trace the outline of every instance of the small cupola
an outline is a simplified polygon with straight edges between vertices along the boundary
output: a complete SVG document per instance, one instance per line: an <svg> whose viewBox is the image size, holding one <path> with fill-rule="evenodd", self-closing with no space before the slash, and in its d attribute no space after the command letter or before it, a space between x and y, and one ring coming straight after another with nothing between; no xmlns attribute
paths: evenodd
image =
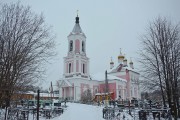
<svg viewBox="0 0 180 120"><path fill-rule="evenodd" d="M75 25L71 33L72 34L84 34L80 26L79 17L77 12L77 16L75 18Z"/></svg>
<svg viewBox="0 0 180 120"><path fill-rule="evenodd" d="M130 60L129 64L132 69L134 69L133 63L131 57Z"/></svg>
<svg viewBox="0 0 180 120"><path fill-rule="evenodd" d="M123 61L123 66L127 66L127 61L126 56ZM124 56L125 56L125 55L124 54Z"/></svg>
<svg viewBox="0 0 180 120"><path fill-rule="evenodd" d="M120 53L118 57L118 63L123 64L124 56L121 51L121 50L120 48Z"/></svg>
<svg viewBox="0 0 180 120"><path fill-rule="evenodd" d="M114 63L112 59L112 58L111 56L110 68L111 70L114 66Z"/></svg>

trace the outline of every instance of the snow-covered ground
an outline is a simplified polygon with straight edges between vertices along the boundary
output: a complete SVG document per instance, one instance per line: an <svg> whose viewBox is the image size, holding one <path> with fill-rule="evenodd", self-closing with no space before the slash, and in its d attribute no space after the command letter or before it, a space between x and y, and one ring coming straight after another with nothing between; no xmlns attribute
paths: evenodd
<svg viewBox="0 0 180 120"><path fill-rule="evenodd" d="M52 120L106 120L104 119L103 119L103 115L102 111L104 107L104 106L87 105L86 104L74 103L67 103L68 108L67 106L64 110L64 113L59 116L49 119ZM123 110L125 111L120 114L120 117L113 119L110 120L135 120L133 119L137 120L139 118L132 118L128 113L127 114L128 110ZM4 118L4 110L0 109L0 120L3 120ZM147 116L147 120L153 120L153 116L152 115L148 115L150 116ZM29 120L33 120L33 116L30 112L29 116ZM40 116L39 120L48 120L44 117ZM136 115L138 115L138 112L137 111L135 112L132 112L133 117L135 114L136 113ZM161 118L161 120L165 120L166 119ZM117 111L116 113L118 113Z"/></svg>
<svg viewBox="0 0 180 120"><path fill-rule="evenodd" d="M60 117L52 119L55 120L105 120L102 117L102 111L103 107L89 105L74 103L67 103L68 107Z"/></svg>
<svg viewBox="0 0 180 120"><path fill-rule="evenodd" d="M103 118L102 110L104 106L96 106L83 104L73 103L67 103L68 107L67 108L62 115L56 118L52 119L53 120L106 120L104 119ZM123 113L121 116L121 120L122 120L123 114L124 114L126 118L123 120L132 120L131 116L130 118L126 113Z"/></svg>
<svg viewBox="0 0 180 120"><path fill-rule="evenodd" d="M103 110L104 106L99 106L89 105L77 103L67 103L67 105L68 107L64 109L64 113L59 116L52 118L50 119L53 120L106 120L104 119L103 119L102 108ZM123 120L131 120L131 119L125 112L124 114L126 117L127 118ZM31 114L29 114L29 120L33 120L33 115ZM44 117L40 116L39 119L42 120L47 120ZM123 113L121 116L122 119L123 115ZM1 117L0 120L2 119Z"/></svg>

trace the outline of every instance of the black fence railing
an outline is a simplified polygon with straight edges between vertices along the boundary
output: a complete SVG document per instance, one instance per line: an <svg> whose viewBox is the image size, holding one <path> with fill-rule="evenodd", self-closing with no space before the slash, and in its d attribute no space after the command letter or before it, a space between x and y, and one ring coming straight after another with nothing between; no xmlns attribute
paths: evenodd
<svg viewBox="0 0 180 120"><path fill-rule="evenodd" d="M107 120L120 120L125 119L142 120L162 120L160 119L171 120L172 118L172 116L169 108L163 109L154 109L156 108L150 109L141 109L134 107L127 107L120 105L117 107L104 107L102 113L103 111L103 115L102 117Z"/></svg>
<svg viewBox="0 0 180 120"><path fill-rule="evenodd" d="M60 116L62 113L63 115L64 110L64 106L52 107L40 107L39 110L39 114L37 114L37 107L35 106L31 107L21 106L22 107L18 106L20 107L8 107L7 111L6 120L33 120L37 120L37 115L40 115L38 116L44 119L49 119ZM5 111L3 111L3 108L0 112L0 119L1 119L5 120Z"/></svg>

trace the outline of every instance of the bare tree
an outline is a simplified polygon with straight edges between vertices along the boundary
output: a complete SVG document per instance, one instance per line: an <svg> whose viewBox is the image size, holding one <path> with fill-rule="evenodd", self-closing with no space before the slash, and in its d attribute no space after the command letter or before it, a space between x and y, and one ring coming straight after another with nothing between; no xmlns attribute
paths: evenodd
<svg viewBox="0 0 180 120"><path fill-rule="evenodd" d="M180 29L178 25L174 26L164 18L164 20L160 17L153 22L152 22L147 30L147 34L145 34L142 38L142 48L140 53L141 57L140 61L143 69L144 75L144 85L148 88L152 90L156 90L160 89L164 105L165 107L165 102L167 99L170 108L174 111L175 118L177 118L177 109L179 109L178 96L178 88L179 88L178 84L180 76L180 68L179 64L180 60Z"/></svg>
<svg viewBox="0 0 180 120"><path fill-rule="evenodd" d="M51 34L51 29L45 24L43 15L39 15L35 14L31 11L30 7L25 7L19 4L21 3L14 4L5 4L0 6L0 104L1 106L6 98L9 102L15 92L24 91L28 89L38 81L42 76L44 69L43 65L48 59L54 55L53 47L54 43L53 39L54 35Z"/></svg>
<svg viewBox="0 0 180 120"><path fill-rule="evenodd" d="M91 101L92 101L92 94L90 89L88 89L84 91L81 96L81 100L83 103L87 103Z"/></svg>

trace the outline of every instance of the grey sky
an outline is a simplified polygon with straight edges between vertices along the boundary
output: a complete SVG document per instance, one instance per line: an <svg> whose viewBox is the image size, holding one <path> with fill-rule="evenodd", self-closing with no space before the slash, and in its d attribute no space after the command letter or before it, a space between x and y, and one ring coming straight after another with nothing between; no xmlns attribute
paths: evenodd
<svg viewBox="0 0 180 120"><path fill-rule="evenodd" d="M76 10L79 10L80 23L81 27L87 38L87 51L86 49L87 55L90 59L90 73L93 74L99 72L103 72L109 68L110 57L112 56L115 63L117 63L117 57L121 47L123 53L125 53L128 60L131 56L134 63L135 67L138 67L135 60L139 57L137 53L140 47L140 35L144 34L149 22L153 20L159 16L164 16L176 23L180 22L180 0L20 0L22 4L30 5L35 13L39 13L43 12L45 19L48 24L53 26L53 31L57 36L55 40L57 45L56 49L58 54L53 60L52 64L46 66L48 70L43 86L50 86L50 81L53 81L53 85L55 81L61 78L63 73L63 59L67 54L67 37L74 27L76 14ZM19 0L6 0L5 2L14 2Z"/></svg>

